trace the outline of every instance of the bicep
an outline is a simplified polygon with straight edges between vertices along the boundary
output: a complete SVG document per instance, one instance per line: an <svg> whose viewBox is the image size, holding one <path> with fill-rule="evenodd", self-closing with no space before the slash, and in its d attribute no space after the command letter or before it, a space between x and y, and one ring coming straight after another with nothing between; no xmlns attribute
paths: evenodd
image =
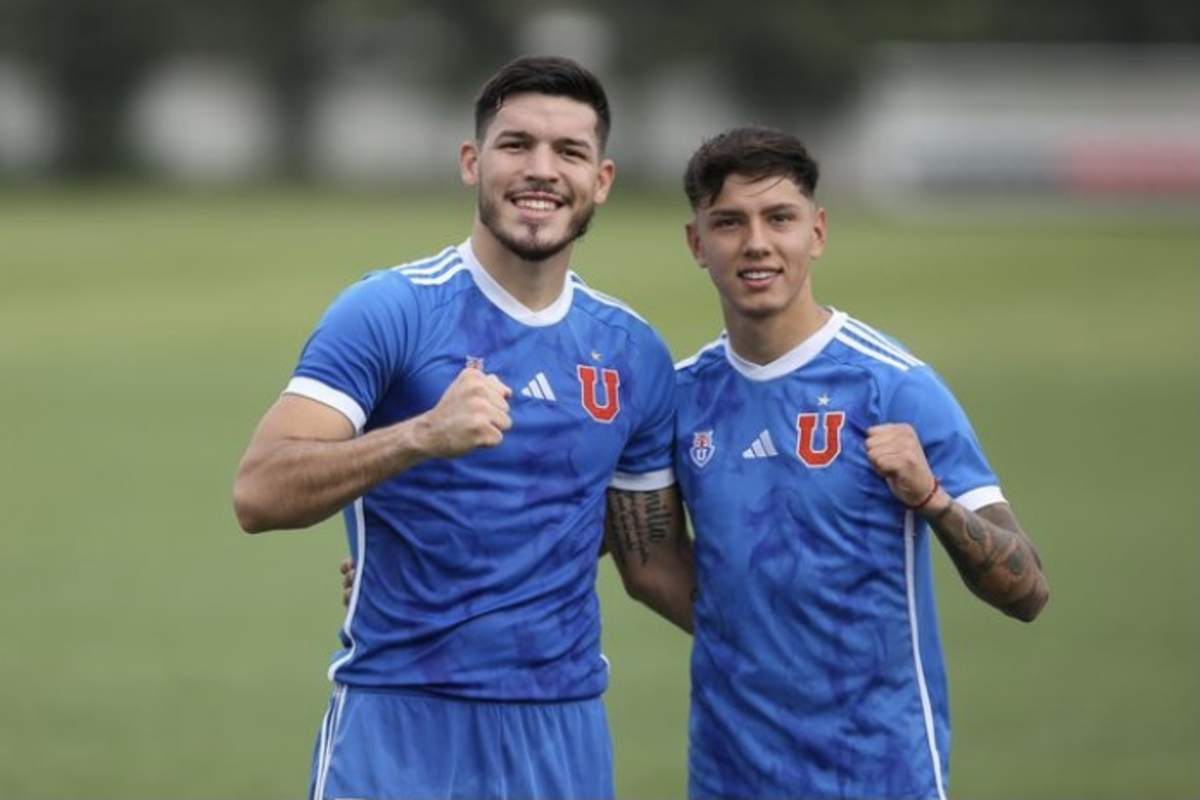
<svg viewBox="0 0 1200 800"><path fill-rule="evenodd" d="M312 399L285 393L270 407L256 429L238 466L234 483L234 504L242 528L251 533L284 528L306 527L326 517L344 499L335 493L327 497L314 490L318 485L327 487L332 484L316 467L328 463L327 454L313 443L346 441L354 435L354 427L342 414Z"/></svg>
<svg viewBox="0 0 1200 800"><path fill-rule="evenodd" d="M635 568L648 566L656 551L675 547L686 533L682 500L677 484L651 491L636 491L610 488L607 493L605 529L605 540L617 563L623 570L627 567Z"/></svg>
<svg viewBox="0 0 1200 800"><path fill-rule="evenodd" d="M283 394L266 412L255 431L247 451L247 456L268 449L281 442L292 440L327 441L346 441L355 435L354 426L342 413L321 402L297 394Z"/></svg>

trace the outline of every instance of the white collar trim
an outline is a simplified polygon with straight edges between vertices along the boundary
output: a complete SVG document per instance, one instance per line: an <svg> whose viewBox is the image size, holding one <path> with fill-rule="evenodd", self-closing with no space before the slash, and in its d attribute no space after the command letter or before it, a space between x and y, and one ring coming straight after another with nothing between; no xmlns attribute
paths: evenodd
<svg viewBox="0 0 1200 800"><path fill-rule="evenodd" d="M768 381L788 374L804 366L819 354L829 343L843 326L848 316L845 312L829 309L833 312L830 318L821 328L790 351L770 363L763 365L755 364L743 358L733 351L727 336L725 337L724 348L727 360L734 369L749 380L756 381Z"/></svg>
<svg viewBox="0 0 1200 800"><path fill-rule="evenodd" d="M515 298L495 280L479 262L468 239L457 247L458 252L480 291L498 308L517 322L530 327L544 327L558 323L566 316L572 304L574 288L573 274L568 270L560 296L547 307L538 311L531 310Z"/></svg>

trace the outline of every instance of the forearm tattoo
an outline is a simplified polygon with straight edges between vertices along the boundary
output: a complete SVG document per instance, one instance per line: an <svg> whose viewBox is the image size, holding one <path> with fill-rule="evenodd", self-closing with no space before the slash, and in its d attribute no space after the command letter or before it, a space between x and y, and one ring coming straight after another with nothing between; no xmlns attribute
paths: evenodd
<svg viewBox="0 0 1200 800"><path fill-rule="evenodd" d="M633 557L643 566L649 562L653 548L667 540L670 531L671 511L665 497L660 492L635 492L614 491L609 493L607 525L614 539L613 557L625 565L628 558Z"/></svg>
<svg viewBox="0 0 1200 800"><path fill-rule="evenodd" d="M1005 505L984 509L987 515L970 511L954 501L929 519L931 527L943 544L965 584L978 596L1007 614L1023 619L1032 619L1045 603L1048 596L1037 552Z"/></svg>

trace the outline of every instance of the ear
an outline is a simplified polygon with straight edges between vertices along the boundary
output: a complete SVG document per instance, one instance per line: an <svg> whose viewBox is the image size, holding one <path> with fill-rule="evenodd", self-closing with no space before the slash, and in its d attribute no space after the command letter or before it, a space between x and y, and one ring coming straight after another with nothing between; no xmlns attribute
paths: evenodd
<svg viewBox="0 0 1200 800"><path fill-rule="evenodd" d="M610 159L602 159L597 178L597 185L594 195L594 201L597 205L605 203L615 179L616 166L614 161Z"/></svg>
<svg viewBox="0 0 1200 800"><path fill-rule="evenodd" d="M459 150L460 178L464 185L471 187L477 186L479 180L478 166L479 160L479 147L476 142L469 140L462 143Z"/></svg>
<svg viewBox="0 0 1200 800"><path fill-rule="evenodd" d="M826 210L822 207L817 209L813 225L813 241L810 251L811 258L816 259L822 255L826 245L827 237L827 225Z"/></svg>
<svg viewBox="0 0 1200 800"><path fill-rule="evenodd" d="M698 222L695 219L685 224L685 236L688 247L694 259L701 268L707 268L703 245L700 237L698 233Z"/></svg>

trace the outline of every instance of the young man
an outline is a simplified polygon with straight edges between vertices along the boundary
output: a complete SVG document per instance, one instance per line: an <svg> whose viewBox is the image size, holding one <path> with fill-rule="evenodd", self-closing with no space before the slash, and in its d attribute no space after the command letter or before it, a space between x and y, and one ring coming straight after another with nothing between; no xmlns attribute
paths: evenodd
<svg viewBox="0 0 1200 800"><path fill-rule="evenodd" d="M539 57L512 61L485 85L475 107L475 138L459 148L461 180L478 192L477 212L469 239L428 258L372 274L350 287L330 306L303 349L290 383L259 424L237 471L233 498L239 523L248 532L309 527L343 510L351 556L359 563L330 676L335 688L315 748L310 797L443 798L604 798L613 796L611 744L601 696L608 684L594 584L606 513L623 543L682 543L655 553L673 584L646 588L640 599L688 629L691 605L667 600L691 594L690 552L672 472L674 373L669 352L659 336L626 306L590 289L569 269L572 248L609 192L616 168L604 153L611 118L605 92L594 76L568 59Z"/></svg>
<svg viewBox="0 0 1200 800"><path fill-rule="evenodd" d="M677 367L676 471L695 533L698 595L695 604L688 773L691 798L887 798L948 796L949 730L945 669L938 634L931 568L931 538L937 536L969 588L987 603L1023 621L1034 620L1050 596L1037 553L1015 518L963 410L935 372L890 337L814 300L810 270L827 243L826 213L814 202L819 167L795 136L751 126L731 130L706 142L689 161L684 186L695 215L685 229L690 250L719 293L726 334ZM638 585L654 569L686 571L667 538L652 540L653 547L632 547L628 538L610 535L608 541L627 585ZM664 581L666 595L687 583Z"/></svg>
<svg viewBox="0 0 1200 800"><path fill-rule="evenodd" d="M684 184L694 215L685 228L689 248L720 294L725 333L678 366L676 471L695 533L697 581L689 747L689 793L692 798L883 798L947 796L950 735L945 671L938 633L930 561L931 535L940 541L971 591L1005 613L1029 622L1049 599L1038 555L1013 515L964 411L935 372L892 338L814 299L810 270L827 245L826 212L814 201L819 168L799 140L782 132L747 126L728 131L703 143L687 164Z"/></svg>

